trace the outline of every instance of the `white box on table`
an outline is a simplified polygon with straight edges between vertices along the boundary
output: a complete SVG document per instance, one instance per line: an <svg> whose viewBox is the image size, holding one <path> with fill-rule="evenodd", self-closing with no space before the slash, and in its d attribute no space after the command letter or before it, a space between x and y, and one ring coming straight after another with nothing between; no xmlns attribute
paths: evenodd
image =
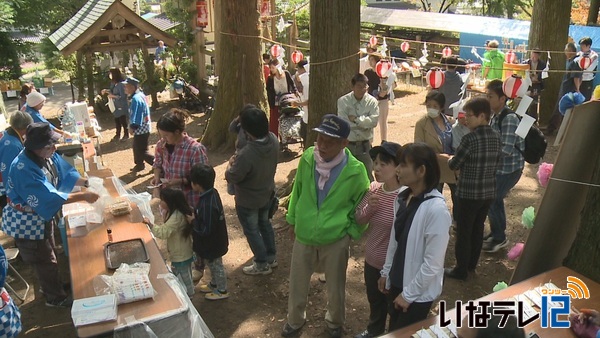
<svg viewBox="0 0 600 338"><path fill-rule="evenodd" d="M116 295L112 294L106 295L74 300L71 311L71 315L75 326L77 327L85 325L107 321L116 320L117 316L117 304Z"/></svg>

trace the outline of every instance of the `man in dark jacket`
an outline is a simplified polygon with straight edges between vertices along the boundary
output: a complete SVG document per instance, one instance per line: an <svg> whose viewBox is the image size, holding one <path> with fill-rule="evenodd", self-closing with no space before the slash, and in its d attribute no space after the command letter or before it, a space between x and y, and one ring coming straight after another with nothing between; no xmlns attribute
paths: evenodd
<svg viewBox="0 0 600 338"><path fill-rule="evenodd" d="M445 78L444 84L439 88L439 91L444 94L446 100L443 109L444 114L452 116L453 112L449 108L450 105L460 100L461 98L461 90L464 83L460 75L457 71L458 60L456 56L450 56L444 60L446 65Z"/></svg>
<svg viewBox="0 0 600 338"><path fill-rule="evenodd" d="M226 180L230 183L234 184L236 208L239 220L254 256L254 263L243 268L244 273L250 275L267 275L272 273L271 267L277 267L274 232L268 216L271 205L275 185L274 180L278 157L279 143L277 137L268 130L269 126L266 114L258 108L252 105L247 105L243 110L240 116L241 127L246 132L248 144L238 151L229 161L229 165L225 173Z"/></svg>

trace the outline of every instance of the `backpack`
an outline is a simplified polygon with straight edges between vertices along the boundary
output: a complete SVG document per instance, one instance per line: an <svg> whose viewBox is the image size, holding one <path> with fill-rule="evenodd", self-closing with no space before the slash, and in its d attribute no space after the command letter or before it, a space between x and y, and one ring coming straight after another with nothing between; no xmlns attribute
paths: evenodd
<svg viewBox="0 0 600 338"><path fill-rule="evenodd" d="M516 147L517 150L523 155L524 159L527 163L534 164L538 164L545 154L547 146L547 142L544 135L540 129L534 124L530 129L527 134L525 138L525 149L523 150ZM520 122L522 118L515 113L511 111L512 112L501 114L498 119L499 127L501 130L504 117L511 113L517 115Z"/></svg>

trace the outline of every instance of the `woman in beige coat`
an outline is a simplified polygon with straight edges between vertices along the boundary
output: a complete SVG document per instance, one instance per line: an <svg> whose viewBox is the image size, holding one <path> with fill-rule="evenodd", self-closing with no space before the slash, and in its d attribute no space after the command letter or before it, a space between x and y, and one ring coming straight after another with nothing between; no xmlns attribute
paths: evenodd
<svg viewBox="0 0 600 338"><path fill-rule="evenodd" d="M420 142L425 143L433 148L437 154L447 154L452 155L454 152L452 145L452 126L454 122L453 118L446 115L442 108L445 106L445 98L444 94L436 90L431 90L427 95L425 101L427 112L425 116L418 120L415 126L414 137L414 142ZM443 182L447 183L451 191L451 195L454 207L456 187L454 173L449 170L444 170L448 165L441 167L442 173L441 182L438 186L438 191L443 192Z"/></svg>

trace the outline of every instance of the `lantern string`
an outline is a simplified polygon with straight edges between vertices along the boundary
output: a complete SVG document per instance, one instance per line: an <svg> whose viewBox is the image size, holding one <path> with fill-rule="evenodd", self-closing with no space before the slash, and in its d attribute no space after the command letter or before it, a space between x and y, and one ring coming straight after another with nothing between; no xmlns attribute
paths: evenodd
<svg viewBox="0 0 600 338"><path fill-rule="evenodd" d="M292 14L296 12L309 5L310 2L308 1L303 4L300 5L294 9L291 10L287 12L276 14L271 15L267 16L261 16L260 19L263 20L268 20L274 18L275 18L286 15Z"/></svg>
<svg viewBox="0 0 600 338"><path fill-rule="evenodd" d="M421 44L425 43L435 45L447 47L470 48L474 47L479 48L484 48L483 46L479 47L480 46L467 45L455 44L435 42L431 41L415 40L400 38L385 36L386 40L391 40ZM525 53L535 51L531 49L519 50L516 48L498 48L499 51L503 49L507 51L510 50L514 51L516 53ZM557 51L536 50L536 52L545 53L559 54L563 54L565 50ZM365 42L368 42L368 40L361 40Z"/></svg>
<svg viewBox="0 0 600 338"><path fill-rule="evenodd" d="M232 33L221 31L220 34L223 35L235 37L259 39L273 44L278 44L292 49L309 51L311 49L307 47L295 46L279 42L262 36L240 34ZM310 64L317 65L331 63L336 62L350 58L360 54L371 55L375 55L382 56L378 53L363 53L360 49L358 51L347 56L336 59L320 62L314 62ZM579 73L583 72L583 71L560 70L554 69L549 69L547 70L536 71L538 72L557 73ZM430 61L426 64L438 67L442 67L446 65L438 61ZM484 67L490 70L504 70L504 68ZM406 60L409 61L414 61L419 59L412 57L407 57ZM584 72L590 73L600 73L600 70L593 71L587 70ZM391 60L400 60L403 58L396 58L392 57ZM511 70L514 71L520 71L518 70ZM484 68L483 64L481 67Z"/></svg>
<svg viewBox="0 0 600 338"><path fill-rule="evenodd" d="M600 188L600 185L584 182L575 181L563 179L558 178L550 177L550 180L553 180L561 182L575 184L587 186L592 187Z"/></svg>

